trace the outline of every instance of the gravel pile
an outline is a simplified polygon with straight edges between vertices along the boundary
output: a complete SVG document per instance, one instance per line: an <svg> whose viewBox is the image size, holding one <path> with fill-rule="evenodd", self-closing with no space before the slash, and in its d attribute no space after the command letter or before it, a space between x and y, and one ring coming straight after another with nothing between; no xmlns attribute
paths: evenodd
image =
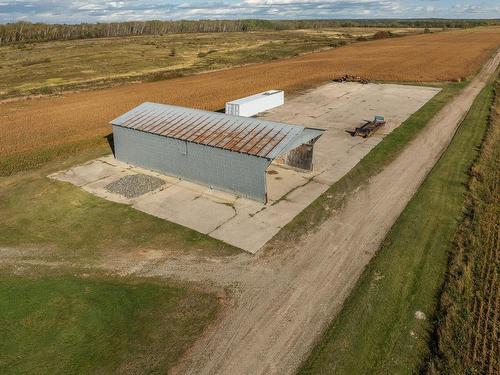
<svg viewBox="0 0 500 375"><path fill-rule="evenodd" d="M165 184L163 180L159 178L142 174L137 174L133 175L128 175L122 178L107 185L105 188L108 192L119 194L128 198L135 198L159 188Z"/></svg>

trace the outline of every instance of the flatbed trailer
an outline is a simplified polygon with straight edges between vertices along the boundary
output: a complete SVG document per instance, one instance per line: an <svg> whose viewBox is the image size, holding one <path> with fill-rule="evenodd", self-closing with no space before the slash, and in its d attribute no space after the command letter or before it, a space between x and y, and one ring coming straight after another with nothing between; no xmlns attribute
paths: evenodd
<svg viewBox="0 0 500 375"><path fill-rule="evenodd" d="M360 136L364 138L366 138L372 135L375 131L386 123L384 117L380 116L376 115L372 121L366 120L365 119L365 123L361 126L357 127L353 130L347 130L347 132L353 136Z"/></svg>

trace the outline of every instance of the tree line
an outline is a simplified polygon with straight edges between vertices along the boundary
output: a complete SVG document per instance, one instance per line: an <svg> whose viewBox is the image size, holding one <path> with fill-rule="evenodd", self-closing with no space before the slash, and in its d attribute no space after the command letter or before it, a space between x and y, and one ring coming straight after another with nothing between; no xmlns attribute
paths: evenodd
<svg viewBox="0 0 500 375"><path fill-rule="evenodd" d="M450 28L464 28L495 24L499 24L498 20L446 20L442 19L404 20L271 20L247 19L245 20L202 20L190 21L186 20L174 21L155 21L123 22L90 24L86 23L78 24L55 24L20 22L4 24L0 24L0 45L16 43L22 43L93 38L144 35L160 35L172 33L200 33L223 32L240 32L264 30L285 30L346 27L399 27Z"/></svg>

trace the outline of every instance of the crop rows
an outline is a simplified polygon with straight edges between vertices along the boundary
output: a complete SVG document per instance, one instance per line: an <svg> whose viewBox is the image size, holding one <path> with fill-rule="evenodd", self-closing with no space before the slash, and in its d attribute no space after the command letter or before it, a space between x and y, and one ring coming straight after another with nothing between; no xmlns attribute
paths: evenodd
<svg viewBox="0 0 500 375"><path fill-rule="evenodd" d="M498 273L498 265L500 261L499 253L498 249L500 245L498 241L498 233L490 232L495 229L493 225L484 229L487 231L484 243L486 252L477 257L483 257L483 263L481 268L475 270L475 274L479 275L475 281L475 287L476 291L472 305L468 307L472 312L472 316L474 323L469 327L468 334L468 348L466 358L466 367L471 367L478 368L481 373L490 374L496 374L500 371L500 367L498 355L500 354L498 346L500 343L498 335L499 323L498 309L500 297ZM488 221L494 218L487 218Z"/></svg>
<svg viewBox="0 0 500 375"><path fill-rule="evenodd" d="M163 81L124 86L105 90L68 94L63 97L49 97L27 101L0 104L0 160L28 152L38 151L49 152L69 143L85 142L110 133L109 121L145 101L168 103L212 110L223 108L225 101L273 88L280 88L289 92L320 84L347 74L375 80L396 81L445 81L461 79L472 76L500 44L500 28L486 28L394 38L358 43L335 49L262 64L254 64L233 69L183 77ZM16 166L11 163L10 171L16 171ZM0 164L0 175L5 174Z"/></svg>
<svg viewBox="0 0 500 375"><path fill-rule="evenodd" d="M467 213L456 239L456 247L453 255L448 279L441 300L442 315L438 329L437 355L430 368L430 373L483 374L500 374L500 236L500 99L499 94L500 84L498 82L495 103L490 114L489 131L482 147L479 159L471 170L472 177L469 183L469 191L466 202Z"/></svg>

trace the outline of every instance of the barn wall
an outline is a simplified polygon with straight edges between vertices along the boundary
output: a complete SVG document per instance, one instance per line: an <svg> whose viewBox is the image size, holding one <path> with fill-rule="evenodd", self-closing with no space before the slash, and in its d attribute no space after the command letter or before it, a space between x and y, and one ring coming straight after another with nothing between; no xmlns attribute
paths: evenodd
<svg viewBox="0 0 500 375"><path fill-rule="evenodd" d="M169 175L181 178L264 202L266 198L266 170L270 163L267 159L174 139L164 137L117 126L113 126L113 134L115 155L118 160L134 165Z"/></svg>

